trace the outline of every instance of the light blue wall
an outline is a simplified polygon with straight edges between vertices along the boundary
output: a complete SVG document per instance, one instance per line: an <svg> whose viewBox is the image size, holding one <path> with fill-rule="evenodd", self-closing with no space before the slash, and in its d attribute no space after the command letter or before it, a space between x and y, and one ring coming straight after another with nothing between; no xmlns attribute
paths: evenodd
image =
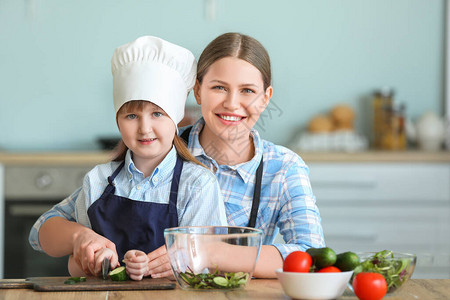
<svg viewBox="0 0 450 300"><path fill-rule="evenodd" d="M205 18L205 0L199 0L88 0L0 0L0 148L11 150L80 150L97 148L96 137L117 134L113 110L110 60L114 48L143 35L155 35L188 48L198 57L205 45L219 34L229 31L236 31L252 35L265 45L272 57L274 94L270 111L263 116L264 121L257 124L262 136L277 143L287 144L294 133L305 125L314 114L328 111L333 105L343 102L351 104L358 110L358 130L365 132L368 121L363 119L366 104L373 89L385 85L395 86L398 100L406 103L408 115L414 119L428 109L443 115L444 67L444 0L339 0L320 1L216 0L217 8L215 20Z"/></svg>

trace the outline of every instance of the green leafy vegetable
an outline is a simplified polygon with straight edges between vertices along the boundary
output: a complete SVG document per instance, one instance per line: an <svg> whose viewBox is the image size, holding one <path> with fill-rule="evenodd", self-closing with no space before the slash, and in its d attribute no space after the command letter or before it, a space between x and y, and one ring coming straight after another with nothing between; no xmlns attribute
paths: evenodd
<svg viewBox="0 0 450 300"><path fill-rule="evenodd" d="M218 269L213 273L203 273L197 274L193 273L191 269L188 268L190 272L180 272L179 275L183 281L187 283L191 287L195 289L227 289L238 288L246 284L249 278L249 274L242 272L232 272L221 274L220 275Z"/></svg>
<svg viewBox="0 0 450 300"><path fill-rule="evenodd" d="M64 281L64 284L75 284L80 282L84 282L86 281L86 277L72 277L68 278L68 279Z"/></svg>
<svg viewBox="0 0 450 300"><path fill-rule="evenodd" d="M374 254L373 256L361 262L354 270L353 278L357 274L361 272L372 272L381 274L386 279L388 290L388 292L392 292L398 288L408 279L410 271L411 265L411 259L405 258L395 259L392 251L387 250L383 250Z"/></svg>
<svg viewBox="0 0 450 300"><path fill-rule="evenodd" d="M64 281L64 284L73 284L77 283L73 280L68 279Z"/></svg>

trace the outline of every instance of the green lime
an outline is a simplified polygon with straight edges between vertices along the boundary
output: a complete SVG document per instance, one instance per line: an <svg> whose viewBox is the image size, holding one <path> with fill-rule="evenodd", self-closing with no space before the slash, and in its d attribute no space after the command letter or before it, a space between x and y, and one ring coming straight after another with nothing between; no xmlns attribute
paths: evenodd
<svg viewBox="0 0 450 300"><path fill-rule="evenodd" d="M109 272L109 277L114 281L125 281L127 278L126 269L125 271L125 266L120 266Z"/></svg>
<svg viewBox="0 0 450 300"><path fill-rule="evenodd" d="M336 260L336 255L335 251L328 247L323 247L325 248L310 248L305 251L312 257L314 266L319 269L329 266L331 266L335 264Z"/></svg>
<svg viewBox="0 0 450 300"><path fill-rule="evenodd" d="M358 266L360 262L360 258L359 257L356 253L349 251L348 252L344 252L337 255L336 263L334 265L342 271L349 271L353 270Z"/></svg>

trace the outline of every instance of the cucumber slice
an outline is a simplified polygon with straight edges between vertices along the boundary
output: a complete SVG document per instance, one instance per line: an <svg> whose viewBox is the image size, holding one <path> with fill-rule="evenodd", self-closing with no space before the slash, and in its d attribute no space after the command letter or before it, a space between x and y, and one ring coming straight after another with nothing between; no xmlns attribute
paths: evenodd
<svg viewBox="0 0 450 300"><path fill-rule="evenodd" d="M108 275L109 275L110 279L114 281L124 281L127 279L127 275L125 270L125 266L120 266L120 267L113 269L115 270L110 271Z"/></svg>
<svg viewBox="0 0 450 300"><path fill-rule="evenodd" d="M214 277L213 279L214 283L220 286L224 287L228 286L228 280L226 278L220 277Z"/></svg>

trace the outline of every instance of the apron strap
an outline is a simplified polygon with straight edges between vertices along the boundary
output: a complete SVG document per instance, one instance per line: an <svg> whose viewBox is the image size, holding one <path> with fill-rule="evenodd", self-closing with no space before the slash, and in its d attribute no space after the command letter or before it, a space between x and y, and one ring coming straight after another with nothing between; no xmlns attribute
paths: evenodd
<svg viewBox="0 0 450 300"><path fill-rule="evenodd" d="M183 166L183 161L177 154L177 159L173 174L170 192L169 201L169 210L171 214L177 214L177 208L176 210L177 204L178 189Z"/></svg>
<svg viewBox="0 0 450 300"><path fill-rule="evenodd" d="M105 189L103 193L104 194L114 194L115 190L115 186L114 181L115 178L124 166L125 162L124 160L115 171L114 171L112 175L108 177L108 185Z"/></svg>
<svg viewBox="0 0 450 300"><path fill-rule="evenodd" d="M256 179L253 198L250 219L248 225L248 227L250 227L254 228L256 224L256 220L260 201L261 186L263 169L263 157L261 157L261 160L256 172Z"/></svg>
<svg viewBox="0 0 450 300"><path fill-rule="evenodd" d="M108 180L109 184L114 185L113 180L114 182L115 177L116 177L123 167L125 163L125 161L122 161L122 162L119 166L113 173L112 175L108 177Z"/></svg>

